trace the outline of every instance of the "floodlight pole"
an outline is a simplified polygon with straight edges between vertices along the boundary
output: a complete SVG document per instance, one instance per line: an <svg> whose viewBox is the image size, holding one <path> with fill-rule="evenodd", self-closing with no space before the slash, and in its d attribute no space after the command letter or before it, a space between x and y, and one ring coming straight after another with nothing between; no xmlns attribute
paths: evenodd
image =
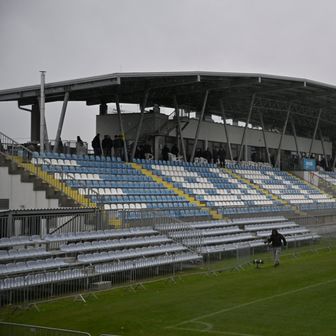
<svg viewBox="0 0 336 336"><path fill-rule="evenodd" d="M126 137L123 126L121 114L120 104L119 100L119 96L117 94L116 99L116 106L118 115L120 130L123 142L124 148L125 157L125 161L128 162L128 154L126 141Z"/></svg>
<svg viewBox="0 0 336 336"><path fill-rule="evenodd" d="M259 111L260 122L261 122L263 136L264 142L265 147L267 156L268 163L271 164L271 161L269 149L267 143L265 131L264 121L263 120L263 116L261 111Z"/></svg>
<svg viewBox="0 0 336 336"><path fill-rule="evenodd" d="M177 99L175 95L174 98L175 112L177 119L178 129L180 137L181 144L183 156L184 161L186 162L187 161L186 156L186 154L184 140L182 132L180 117L179 113L179 109Z"/></svg>
<svg viewBox="0 0 336 336"><path fill-rule="evenodd" d="M204 114L208 97L209 91L210 90L206 90L205 95L203 100L203 104L201 112L197 126L194 142L192 152L190 159L190 162L193 162L195 154L197 144L199 135L200 126L201 122L203 119Z"/></svg>
<svg viewBox="0 0 336 336"><path fill-rule="evenodd" d="M45 72L47 71L40 71L41 75L40 92L40 153L44 153L44 132L45 124L44 126L45 120Z"/></svg>
<svg viewBox="0 0 336 336"><path fill-rule="evenodd" d="M238 162L240 162L243 149L244 143L245 145L245 140L247 128L250 121L251 116L254 105L255 98L256 94L254 93L252 96L252 97L251 101L248 115L245 127L244 128L242 139L239 152L238 158Z"/></svg>
<svg viewBox="0 0 336 336"><path fill-rule="evenodd" d="M141 112L139 124L137 130L135 141L133 145L131 156L131 161L134 159L135 153L139 138L142 127L144 117L144 113L148 98L149 94L149 89L147 89L145 93L145 94L142 105L141 106Z"/></svg>
<svg viewBox="0 0 336 336"><path fill-rule="evenodd" d="M312 139L310 146L308 157L309 156L310 158L311 154L313 145L316 135L320 119L322 111L322 109L319 109L319 112L315 126L315 127Z"/></svg>
<svg viewBox="0 0 336 336"><path fill-rule="evenodd" d="M276 159L275 166L280 167L280 164L281 150L283 138L285 134L289 118L291 109L291 105L289 105L287 112L286 118L283 129L281 134L278 148L277 153Z"/></svg>
<svg viewBox="0 0 336 336"><path fill-rule="evenodd" d="M55 141L53 152L56 153L58 149L59 143L61 136L61 134L65 117L65 115L69 98L69 91L67 91L64 96L64 98L61 113L60 117L57 131Z"/></svg>
<svg viewBox="0 0 336 336"><path fill-rule="evenodd" d="M222 115L223 122L225 134L229 151L230 159L231 160L233 160L233 158L231 144L227 127L225 111L223 102L224 101L220 100L220 107Z"/></svg>

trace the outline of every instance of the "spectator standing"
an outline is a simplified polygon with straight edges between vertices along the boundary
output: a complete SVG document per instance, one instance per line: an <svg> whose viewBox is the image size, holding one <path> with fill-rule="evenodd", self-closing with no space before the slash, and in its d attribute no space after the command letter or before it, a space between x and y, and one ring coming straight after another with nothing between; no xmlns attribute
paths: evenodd
<svg viewBox="0 0 336 336"><path fill-rule="evenodd" d="M81 138L79 137L81 136L77 136L76 147L76 154L78 155L82 155L86 154L86 152L84 144Z"/></svg>
<svg viewBox="0 0 336 336"><path fill-rule="evenodd" d="M208 163L211 163L212 157L212 155L209 149L207 147L202 156L206 159Z"/></svg>
<svg viewBox="0 0 336 336"><path fill-rule="evenodd" d="M217 165L219 157L219 152L218 147L214 147L216 148L213 150L213 163Z"/></svg>
<svg viewBox="0 0 336 336"><path fill-rule="evenodd" d="M162 150L162 158L164 161L168 161L169 155L168 157L169 150L168 146L165 144Z"/></svg>
<svg viewBox="0 0 336 336"><path fill-rule="evenodd" d="M102 141L102 145L103 153L105 157L113 155L112 154L113 141L109 135L104 135L104 139Z"/></svg>
<svg viewBox="0 0 336 336"><path fill-rule="evenodd" d="M173 154L176 156L178 155L178 149L175 143L172 147L171 152Z"/></svg>
<svg viewBox="0 0 336 336"><path fill-rule="evenodd" d="M101 156L102 152L101 147L100 136L99 132L93 139L91 144L94 151L94 155L99 156Z"/></svg>
<svg viewBox="0 0 336 336"><path fill-rule="evenodd" d="M218 153L219 159L220 167L225 168L225 165L226 153L223 147L221 146Z"/></svg>
<svg viewBox="0 0 336 336"><path fill-rule="evenodd" d="M121 137L121 135L115 135L113 143L114 148L114 152L115 156L120 157L122 156L122 153L123 141Z"/></svg>

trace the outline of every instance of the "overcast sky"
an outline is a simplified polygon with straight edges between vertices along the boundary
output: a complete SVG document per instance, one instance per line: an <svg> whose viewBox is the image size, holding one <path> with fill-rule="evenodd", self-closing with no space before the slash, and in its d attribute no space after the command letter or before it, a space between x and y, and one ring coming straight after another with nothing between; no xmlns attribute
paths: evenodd
<svg viewBox="0 0 336 336"><path fill-rule="evenodd" d="M336 85L335 61L336 57L336 0L118 0L0 0L0 89L39 84L40 78L39 70L46 70L46 81L50 82L117 72L172 71L212 71L261 73L305 78ZM95 116L99 108L70 102L68 108L62 135L62 139L74 139L78 135L89 142L95 134ZM15 103L0 103L0 131L21 142L30 138L30 122L29 113L19 110ZM47 104L46 109L49 138L55 138L61 104Z"/></svg>

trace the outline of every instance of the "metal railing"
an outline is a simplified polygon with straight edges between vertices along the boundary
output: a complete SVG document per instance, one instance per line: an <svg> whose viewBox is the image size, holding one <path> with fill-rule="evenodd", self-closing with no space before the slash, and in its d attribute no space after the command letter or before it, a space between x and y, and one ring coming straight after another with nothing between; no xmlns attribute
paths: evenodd
<svg viewBox="0 0 336 336"><path fill-rule="evenodd" d="M91 200L78 192L78 190L70 188L66 183L62 181L69 180L75 181L84 189L88 189L85 184L77 180L70 174L64 171L62 166L53 165L53 167L62 179L56 179L54 174L50 174L42 168L48 168L51 164L49 159L40 156L37 158L34 154L34 148L28 148L18 143L1 132L0 133L0 156L10 161L12 167L16 166L20 167L49 185L55 190L60 192L67 197L69 197L74 200L79 204L83 206L93 207L97 206ZM92 195L95 195L99 200L99 194L93 190L91 190Z"/></svg>

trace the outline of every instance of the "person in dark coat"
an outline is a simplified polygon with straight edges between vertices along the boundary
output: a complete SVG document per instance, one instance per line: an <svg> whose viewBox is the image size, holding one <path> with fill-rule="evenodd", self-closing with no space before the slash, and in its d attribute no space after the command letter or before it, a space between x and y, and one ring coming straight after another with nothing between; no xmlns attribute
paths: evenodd
<svg viewBox="0 0 336 336"><path fill-rule="evenodd" d="M225 165L226 153L223 147L221 146L218 153L219 158L220 166L221 167L225 168Z"/></svg>
<svg viewBox="0 0 336 336"><path fill-rule="evenodd" d="M270 244L272 248L273 257L274 261L274 267L275 267L279 266L280 262L280 257L282 244L285 246L287 246L287 242L284 236L281 234L275 229L273 229L271 235L265 242L266 243Z"/></svg>
<svg viewBox="0 0 336 336"><path fill-rule="evenodd" d="M165 144L162 150L162 158L164 161L168 161L169 157L168 155L169 151L169 149L167 145Z"/></svg>
<svg viewBox="0 0 336 336"><path fill-rule="evenodd" d="M217 165L219 157L219 152L218 147L214 147L216 148L213 150L213 163Z"/></svg>
<svg viewBox="0 0 336 336"><path fill-rule="evenodd" d="M113 155L112 154L113 141L109 135L104 135L104 139L102 141L102 145L103 153L105 157Z"/></svg>
<svg viewBox="0 0 336 336"><path fill-rule="evenodd" d="M94 155L97 156L101 156L102 152L101 147L100 136L99 132L93 139L91 144L94 151Z"/></svg>
<svg viewBox="0 0 336 336"><path fill-rule="evenodd" d="M211 163L212 157L212 155L209 149L207 147L206 149L203 153L202 157L203 157L208 161L206 162Z"/></svg>
<svg viewBox="0 0 336 336"><path fill-rule="evenodd" d="M175 143L172 147L171 152L173 154L176 156L178 155L178 148Z"/></svg>

